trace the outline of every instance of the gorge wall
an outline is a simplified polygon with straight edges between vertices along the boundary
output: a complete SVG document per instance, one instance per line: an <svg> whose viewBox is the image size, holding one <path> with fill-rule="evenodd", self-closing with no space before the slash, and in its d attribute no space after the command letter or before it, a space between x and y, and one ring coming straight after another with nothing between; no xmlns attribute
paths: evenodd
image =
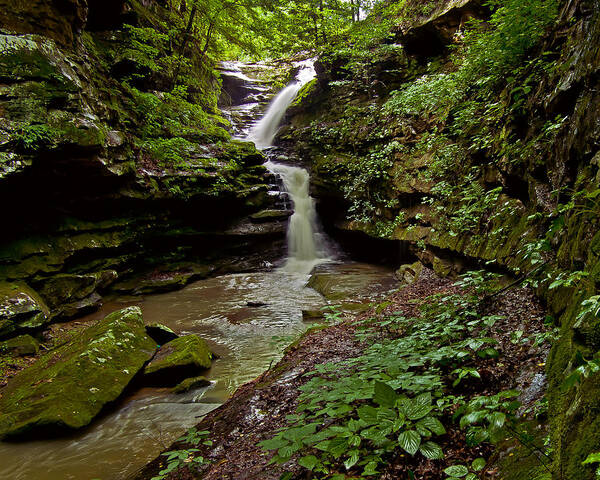
<svg viewBox="0 0 600 480"><path fill-rule="evenodd" d="M185 36L169 37L169 28L183 27L189 11L175 11L160 1L117 0L109 2L79 0L25 2L5 0L0 11L0 199L3 209L0 249L0 337L70 317L98 307L106 293L143 293L175 288L193 279L219 272L260 268L262 261L278 257L285 237L285 220L269 217L253 221L249 216L272 205L263 157L252 144L230 140L227 123L216 106L222 86L210 60L185 43Z"/></svg>
<svg viewBox="0 0 600 480"><path fill-rule="evenodd" d="M475 264L528 277L553 314L547 321L560 328L560 338L554 345L547 361L549 418L554 459L554 479L593 479L594 468L581 462L600 445L600 376L589 375L590 361L598 350L599 319L589 309L596 305L600 273L599 192L600 126L598 82L600 73L600 6L595 1L527 2L527 6L505 1L518 15L510 21L498 14L492 15L484 1L405 2L406 21L398 20L390 37L364 47L359 55L341 46L330 48L317 64L318 78L301 92L277 140L310 165L321 216L340 233L355 232L408 244L413 252L442 275L458 272L464 264ZM472 45L466 53L458 47L465 38L465 25L478 20L486 40ZM519 32L521 44L504 41Z"/></svg>

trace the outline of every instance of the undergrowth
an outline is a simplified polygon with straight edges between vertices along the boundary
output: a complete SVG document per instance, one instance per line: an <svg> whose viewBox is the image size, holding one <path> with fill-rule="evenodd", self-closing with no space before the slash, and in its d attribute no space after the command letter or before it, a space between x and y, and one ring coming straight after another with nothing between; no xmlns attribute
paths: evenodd
<svg viewBox="0 0 600 480"><path fill-rule="evenodd" d="M515 412L519 406L517 390L508 390L482 395L468 386L470 378L480 378L478 367L483 360L498 361L497 341L490 335L491 330L502 317L485 313L481 301L495 285L495 275L472 272L461 279L452 291L436 294L416 303L417 316L405 317L400 312L377 315L361 322L356 332L357 337L367 345L362 355L341 362L321 364L308 374L310 378L302 387L296 414L287 417L289 425L270 439L261 442L262 447L275 452L271 462L282 463L293 461L313 472L313 478L343 479L371 477L380 473L380 468L389 462L391 456L401 454L443 462L448 429L462 429L465 433L467 445L471 447L487 442L494 442L504 436L509 425L514 432ZM477 459L470 471L465 465L450 465L446 469L449 478L477 478L476 471L485 465L485 459Z"/></svg>

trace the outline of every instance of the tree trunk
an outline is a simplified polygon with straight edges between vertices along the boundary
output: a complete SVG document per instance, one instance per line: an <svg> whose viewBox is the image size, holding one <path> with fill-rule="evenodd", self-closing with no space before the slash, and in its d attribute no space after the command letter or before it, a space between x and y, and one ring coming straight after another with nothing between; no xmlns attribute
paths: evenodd
<svg viewBox="0 0 600 480"><path fill-rule="evenodd" d="M182 63L181 58L185 53L186 48L188 43L197 10L197 5L194 3L192 7L185 32L182 41L178 54L177 66L174 73L172 80L172 86L174 86L176 82L181 69L181 65Z"/></svg>

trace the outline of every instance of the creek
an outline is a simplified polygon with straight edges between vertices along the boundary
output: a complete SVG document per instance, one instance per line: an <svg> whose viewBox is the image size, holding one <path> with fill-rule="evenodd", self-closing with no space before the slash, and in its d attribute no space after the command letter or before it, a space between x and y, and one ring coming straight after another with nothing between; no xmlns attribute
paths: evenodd
<svg viewBox="0 0 600 480"><path fill-rule="evenodd" d="M177 395L166 388L144 388L129 392L84 431L66 437L18 443L0 442L0 478L15 480L109 480L127 478L165 449L188 429L199 422L199 418L221 405L241 385L253 379L281 358L283 348L310 326L303 320L302 311L320 309L328 303L324 297L306 285L315 268L333 282L337 302L366 303L396 287L391 268L337 259L340 255L321 231L309 189L310 178L306 170L297 166L285 165L270 160L265 166L280 180L282 201L293 211L288 224L288 252L271 272L233 274L197 281L178 291L143 297L116 299L80 322L92 322L117 309L132 305L140 305L147 324L158 322L167 325L180 334L198 334L207 341L218 358L205 375L212 385ZM314 76L312 63L304 61L295 80L275 97L265 115L250 127L248 137L267 152L285 112L302 86Z"/></svg>

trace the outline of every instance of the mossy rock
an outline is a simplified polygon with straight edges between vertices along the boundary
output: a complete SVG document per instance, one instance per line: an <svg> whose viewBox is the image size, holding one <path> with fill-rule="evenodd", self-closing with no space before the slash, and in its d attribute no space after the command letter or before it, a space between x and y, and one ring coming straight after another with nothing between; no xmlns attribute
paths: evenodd
<svg viewBox="0 0 600 480"><path fill-rule="evenodd" d="M29 335L21 335L0 343L0 353L8 353L19 356L36 355L39 351L39 343L36 339Z"/></svg>
<svg viewBox="0 0 600 480"><path fill-rule="evenodd" d="M155 342L146 335L140 307L129 307L112 313L96 324L86 329L71 341L41 357L36 363L16 375L4 389L0 404L0 438L21 436L39 431L55 434L64 430L81 428L89 424L100 412L106 404L117 399L136 374L155 353Z"/></svg>
<svg viewBox="0 0 600 480"><path fill-rule="evenodd" d="M117 279L117 272L113 270L108 270L100 272L82 275L70 274L60 274L43 281L40 285L39 292L53 312L55 316L67 317L71 317L83 311L92 309L101 306L101 299L96 293L97 289L104 288Z"/></svg>
<svg viewBox="0 0 600 480"><path fill-rule="evenodd" d="M170 386L180 381L184 378L196 375L198 371L204 370L210 368L213 356L204 340L195 335L188 335L177 338L162 346L149 364L145 367L144 374L144 380L146 384L158 386Z"/></svg>
<svg viewBox="0 0 600 480"><path fill-rule="evenodd" d="M179 337L172 329L166 326L159 323L155 323L145 326L146 333L159 345L163 345Z"/></svg>
<svg viewBox="0 0 600 480"><path fill-rule="evenodd" d="M223 144L222 147L223 148L222 152L218 154L218 158L225 161L229 161L233 160L245 166L254 166L263 164L266 160L263 154L256 149L255 145L251 142L235 140L230 140L232 141Z"/></svg>
<svg viewBox="0 0 600 480"><path fill-rule="evenodd" d="M24 329L34 329L42 326L50 321L49 310L37 293L25 285L21 284L5 283L0 283L0 338L5 337L17 331Z"/></svg>
<svg viewBox="0 0 600 480"><path fill-rule="evenodd" d="M342 280L342 275L331 273L314 273L310 278L306 286L312 288L325 297L326 299L331 301L336 300L340 300L348 297L348 292L344 289L340 287L340 280Z"/></svg>
<svg viewBox="0 0 600 480"><path fill-rule="evenodd" d="M173 392L178 394L185 393L191 390L208 386L212 383L203 376L198 376L185 379L173 388Z"/></svg>
<svg viewBox="0 0 600 480"><path fill-rule="evenodd" d="M324 311L320 310L302 310L302 320L306 322L314 322L323 320L325 317Z"/></svg>
<svg viewBox="0 0 600 480"><path fill-rule="evenodd" d="M416 282L419 278L421 274L423 269L423 264L418 261L411 264L406 264L399 267L395 274L398 279L405 285L410 285Z"/></svg>
<svg viewBox="0 0 600 480"><path fill-rule="evenodd" d="M250 218L253 223L261 223L275 221L280 221L287 220L288 217L292 215L293 212L288 210L263 210L251 215Z"/></svg>

